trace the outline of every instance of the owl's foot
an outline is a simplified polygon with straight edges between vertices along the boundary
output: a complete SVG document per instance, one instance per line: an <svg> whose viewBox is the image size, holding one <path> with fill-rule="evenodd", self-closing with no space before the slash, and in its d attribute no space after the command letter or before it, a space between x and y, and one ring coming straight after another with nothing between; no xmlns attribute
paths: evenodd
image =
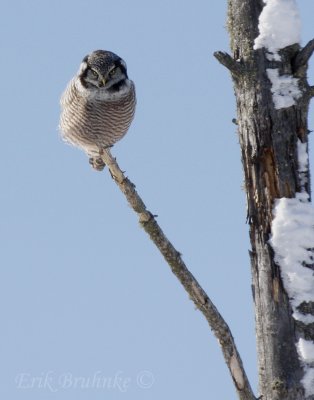
<svg viewBox="0 0 314 400"><path fill-rule="evenodd" d="M109 148L113 147L113 145L109 145L103 148L99 148L99 156L101 157L93 157L89 158L89 162L95 170L102 171L104 168L106 164L104 162L101 156L103 154L103 150L105 149L109 149Z"/></svg>
<svg viewBox="0 0 314 400"><path fill-rule="evenodd" d="M95 170L100 171L104 170L105 164L102 159L102 158L98 157L100 158L91 158L90 157L89 162Z"/></svg>

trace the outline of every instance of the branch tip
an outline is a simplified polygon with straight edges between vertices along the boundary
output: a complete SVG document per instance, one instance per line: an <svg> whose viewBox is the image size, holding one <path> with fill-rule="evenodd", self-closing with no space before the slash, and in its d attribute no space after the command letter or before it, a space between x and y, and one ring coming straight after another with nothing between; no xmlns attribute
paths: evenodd
<svg viewBox="0 0 314 400"><path fill-rule="evenodd" d="M214 52L214 57L233 74L235 75L239 75L243 72L243 68L241 64L232 58L228 53L219 51L215 51L217 52Z"/></svg>
<svg viewBox="0 0 314 400"><path fill-rule="evenodd" d="M312 39L301 49L295 58L293 64L293 69L296 74L300 68L307 64L314 51L314 39Z"/></svg>

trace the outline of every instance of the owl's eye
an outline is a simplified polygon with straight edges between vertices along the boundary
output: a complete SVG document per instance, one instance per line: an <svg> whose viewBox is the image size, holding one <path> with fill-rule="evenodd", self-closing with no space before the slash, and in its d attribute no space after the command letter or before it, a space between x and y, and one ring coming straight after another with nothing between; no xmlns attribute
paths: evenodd
<svg viewBox="0 0 314 400"><path fill-rule="evenodd" d="M116 67L112 69L109 73L109 74L111 77L114 76L117 71L117 68Z"/></svg>
<svg viewBox="0 0 314 400"><path fill-rule="evenodd" d="M89 76L90 79L98 79L98 73L94 70L92 68L88 68L86 71L86 76Z"/></svg>

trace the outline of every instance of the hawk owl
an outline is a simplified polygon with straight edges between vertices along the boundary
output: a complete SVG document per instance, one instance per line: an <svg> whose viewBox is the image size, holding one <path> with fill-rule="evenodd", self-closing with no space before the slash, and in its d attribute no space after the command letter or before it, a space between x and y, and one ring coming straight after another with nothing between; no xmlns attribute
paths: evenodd
<svg viewBox="0 0 314 400"><path fill-rule="evenodd" d="M63 139L71 144L79 147L85 151L90 158L90 162L95 169L101 170L105 167L100 156L100 151L105 148L110 147L125 135L134 117L136 102L135 87L133 82L128 79L126 63L117 55L109 51L97 50L88 55L83 59L77 74L69 83L61 98L61 107L60 128Z"/></svg>

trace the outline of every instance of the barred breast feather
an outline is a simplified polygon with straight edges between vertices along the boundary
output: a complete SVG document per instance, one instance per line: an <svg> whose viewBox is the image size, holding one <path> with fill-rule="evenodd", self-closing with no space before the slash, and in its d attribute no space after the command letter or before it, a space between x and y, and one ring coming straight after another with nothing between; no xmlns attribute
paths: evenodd
<svg viewBox="0 0 314 400"><path fill-rule="evenodd" d="M132 81L127 80L124 88L120 91L112 94L104 93L100 90L96 91L91 91L84 88L78 78L76 77L70 81L61 99L61 109L60 128L63 139L68 142L83 149L90 156L98 154L100 149L113 145L125 135L134 117L136 101L135 87Z"/></svg>

